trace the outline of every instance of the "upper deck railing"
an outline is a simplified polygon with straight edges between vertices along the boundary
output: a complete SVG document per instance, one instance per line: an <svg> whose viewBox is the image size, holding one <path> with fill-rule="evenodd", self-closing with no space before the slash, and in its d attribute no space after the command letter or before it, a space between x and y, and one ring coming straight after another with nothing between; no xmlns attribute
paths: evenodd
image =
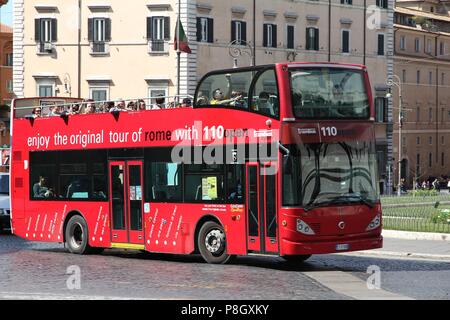
<svg viewBox="0 0 450 320"><path fill-rule="evenodd" d="M63 117L71 115L86 114L95 114L112 112L130 112L169 109L182 108L192 108L193 102L193 97L188 95L163 96L159 96L142 98L121 99L113 100L95 101L91 99L85 99L62 97L41 97L21 99L14 100L13 107L13 118L26 118L30 119L54 117L58 116Z"/></svg>

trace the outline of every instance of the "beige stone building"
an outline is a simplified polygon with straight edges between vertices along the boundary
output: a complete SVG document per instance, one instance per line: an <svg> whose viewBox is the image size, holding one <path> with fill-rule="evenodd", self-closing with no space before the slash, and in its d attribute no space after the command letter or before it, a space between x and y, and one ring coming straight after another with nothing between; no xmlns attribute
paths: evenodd
<svg viewBox="0 0 450 320"><path fill-rule="evenodd" d="M173 96L176 92L177 76L177 58L173 46L178 10L178 0L104 0L15 0L14 5L14 91L18 97L44 95L91 97L98 100L124 98L147 97L162 93ZM181 94L192 94L199 78L209 70L251 65L254 56L257 65L285 61L328 61L364 64L368 66L377 108L377 137L381 183L385 183L392 145L390 144L392 127L388 125L392 117L386 94L386 79L393 70L393 3L389 0L180 0L180 15L193 54L181 54Z"/></svg>
<svg viewBox="0 0 450 320"><path fill-rule="evenodd" d="M394 104L394 130L393 135L394 143L395 173L398 173L398 159L402 160L402 178L406 179L408 185L412 185L415 177L421 182L430 177L450 176L450 42L450 2L436 0L414 1L405 1L401 0L396 3L394 24L395 40L395 55L394 72L398 77L398 81L402 90L403 124L400 137L398 124L399 100L399 93L397 88L393 90ZM401 136L402 147L400 159L399 140ZM398 174L395 174L395 185L398 180Z"/></svg>

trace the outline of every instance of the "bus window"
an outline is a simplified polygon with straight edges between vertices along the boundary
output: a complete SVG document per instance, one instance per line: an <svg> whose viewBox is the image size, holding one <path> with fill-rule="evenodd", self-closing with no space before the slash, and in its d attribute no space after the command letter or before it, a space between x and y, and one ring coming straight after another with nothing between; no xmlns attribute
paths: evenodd
<svg viewBox="0 0 450 320"><path fill-rule="evenodd" d="M259 113L273 117L279 117L279 98L276 78L275 71L272 69L269 70L265 71L259 75L254 87L252 94L252 110L253 110Z"/></svg>
<svg viewBox="0 0 450 320"><path fill-rule="evenodd" d="M226 191L227 198L227 202L235 204L239 204L243 203L244 199L244 191L243 185L244 179L243 174L244 172L243 165L239 164L234 164L230 165L227 165L227 169L226 173L227 177L227 193Z"/></svg>
<svg viewBox="0 0 450 320"><path fill-rule="evenodd" d="M224 201L224 165L186 165L185 168L186 173L185 178L185 201L188 202L213 201Z"/></svg>
<svg viewBox="0 0 450 320"><path fill-rule="evenodd" d="M164 202L182 202L181 170L182 164L163 162L151 162L146 164L146 180L147 185L145 189L147 201Z"/></svg>
<svg viewBox="0 0 450 320"><path fill-rule="evenodd" d="M254 71L247 71L245 72L237 72L213 74L204 79L198 88L197 95L196 106L227 106L248 109L248 93L253 76Z"/></svg>

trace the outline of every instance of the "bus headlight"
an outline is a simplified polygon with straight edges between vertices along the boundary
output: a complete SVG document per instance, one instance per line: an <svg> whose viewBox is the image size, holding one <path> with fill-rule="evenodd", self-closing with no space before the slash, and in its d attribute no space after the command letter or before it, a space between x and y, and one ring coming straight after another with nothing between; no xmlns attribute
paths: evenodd
<svg viewBox="0 0 450 320"><path fill-rule="evenodd" d="M370 231L375 229L379 227L381 224L381 214L377 214L376 216L370 223L366 229L366 231Z"/></svg>
<svg viewBox="0 0 450 320"><path fill-rule="evenodd" d="M301 219L297 219L297 231L303 234L308 235L315 235L315 233L309 225L302 220Z"/></svg>

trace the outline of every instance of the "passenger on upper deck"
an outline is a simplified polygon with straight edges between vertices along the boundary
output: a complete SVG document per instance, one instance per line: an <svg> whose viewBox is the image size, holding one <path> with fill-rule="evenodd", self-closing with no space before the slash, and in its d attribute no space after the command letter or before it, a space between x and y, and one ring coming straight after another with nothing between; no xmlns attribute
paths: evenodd
<svg viewBox="0 0 450 320"><path fill-rule="evenodd" d="M139 101L138 99L138 110L143 111L143 110L147 110L147 108L146 104L144 100L140 99Z"/></svg>
<svg viewBox="0 0 450 320"><path fill-rule="evenodd" d="M34 118L38 118L42 117L42 108L40 107L35 107L32 112L32 117Z"/></svg>
<svg viewBox="0 0 450 320"><path fill-rule="evenodd" d="M221 105L232 104L230 103L235 102L238 100L242 99L242 95L238 95L237 93L239 92L235 92L234 97L232 92L232 97L229 99L225 99L225 97L221 89L219 87L212 92L212 95L213 99L209 102L211 106L212 105Z"/></svg>
<svg viewBox="0 0 450 320"><path fill-rule="evenodd" d="M127 105L126 109L124 110L133 111L137 110L137 109L136 105L134 101L130 101Z"/></svg>
<svg viewBox="0 0 450 320"><path fill-rule="evenodd" d="M151 109L154 110L160 109L164 109L165 107L165 99L163 95L161 94L157 96L159 97L155 99L155 104L153 104Z"/></svg>
<svg viewBox="0 0 450 320"><path fill-rule="evenodd" d="M187 98L184 98L182 102L181 107L191 107L192 105L191 99Z"/></svg>
<svg viewBox="0 0 450 320"><path fill-rule="evenodd" d="M50 113L49 111L48 117L61 116L62 113L61 108L59 105L53 105L49 107Z"/></svg>
<svg viewBox="0 0 450 320"><path fill-rule="evenodd" d="M72 104L70 108L68 113L71 115L81 114L80 113L80 104Z"/></svg>
<svg viewBox="0 0 450 320"><path fill-rule="evenodd" d="M84 110L84 114L91 114L96 113L96 107L94 101L95 100L89 99L87 102L86 106Z"/></svg>

